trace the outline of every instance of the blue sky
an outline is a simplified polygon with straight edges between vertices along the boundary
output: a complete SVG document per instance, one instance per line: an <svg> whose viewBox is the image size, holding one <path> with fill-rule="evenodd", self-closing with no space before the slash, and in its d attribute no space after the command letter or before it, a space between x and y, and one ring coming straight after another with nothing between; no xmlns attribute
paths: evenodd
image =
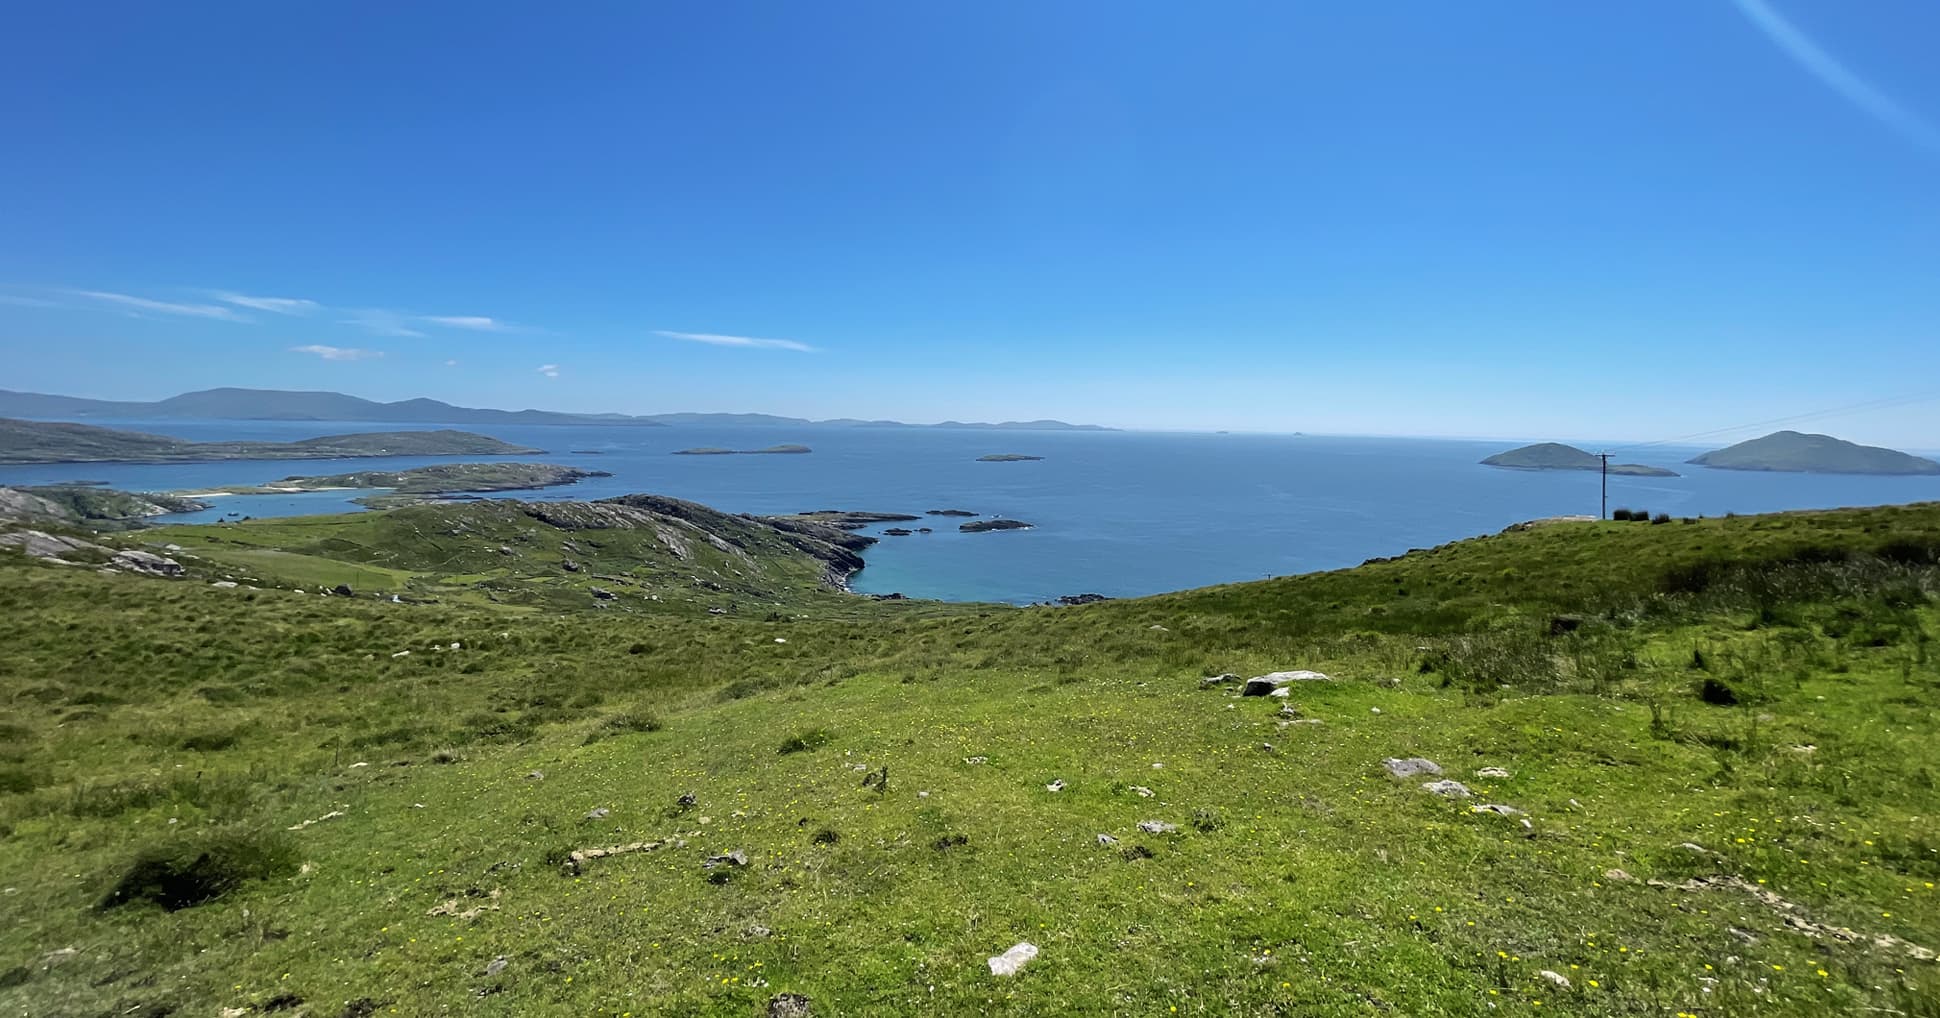
<svg viewBox="0 0 1940 1018"><path fill-rule="evenodd" d="M1940 387L1939 5L1920 0L1647 0L1620 4L1404 3L570 4L42 4L17 6L0 41L0 330L7 388L138 399L215 385L334 389L385 400L426 395L466 404L596 411L740 410L927 420L1053 417L1134 427L1649 440ZM1940 401L1813 423L1859 440L1940 447Z"/></svg>

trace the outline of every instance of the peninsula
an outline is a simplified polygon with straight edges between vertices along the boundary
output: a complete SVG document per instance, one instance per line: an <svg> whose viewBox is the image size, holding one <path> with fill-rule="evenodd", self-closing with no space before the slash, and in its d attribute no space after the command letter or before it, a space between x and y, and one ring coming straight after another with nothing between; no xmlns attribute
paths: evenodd
<svg viewBox="0 0 1940 1018"><path fill-rule="evenodd" d="M107 462L157 463L267 459L327 459L396 456L494 455L532 454L544 451L506 443L490 437L456 430L378 432L326 436L289 442L234 441L230 442L193 442L167 436L59 422L45 422L0 418L0 464Z"/></svg>

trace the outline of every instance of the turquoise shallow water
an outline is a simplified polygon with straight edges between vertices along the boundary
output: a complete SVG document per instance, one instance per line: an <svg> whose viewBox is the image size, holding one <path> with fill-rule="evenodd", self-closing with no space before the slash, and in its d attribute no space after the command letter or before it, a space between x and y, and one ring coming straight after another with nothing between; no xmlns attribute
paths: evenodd
<svg viewBox="0 0 1940 1018"><path fill-rule="evenodd" d="M669 494L737 512L767 513L836 508L918 513L935 508L959 508L1031 521L1031 531L961 534L951 518L926 518L932 534L881 538L852 584L859 591L964 600L1036 601L1083 592L1127 596L1330 568L1496 530L1531 517L1598 511L1598 478L1594 473L1509 471L1479 466L1477 460L1518 443L1415 439L1144 433L1069 433L817 428L653 428L595 427L487 428L494 437L551 451L529 459L611 471L615 476L515 496L540 499L590 499L634 492ZM1679 464L1699 449L1662 449L1628 458L1688 472L1679 478L1611 478L1611 504L1696 516L1940 499L1940 477L1851 477L1711 471ZM287 476L451 462L447 457L382 459L0 467L0 486L100 479L130 490L173 490L259 484ZM364 423L216 421L113 421L109 425L194 439L290 439L397 427ZM353 491L228 498L191 520L354 511ZM668 454L694 446L756 448L790 442L810 445L809 455L691 457ZM1040 462L977 463L976 456L1006 451L1045 456Z"/></svg>

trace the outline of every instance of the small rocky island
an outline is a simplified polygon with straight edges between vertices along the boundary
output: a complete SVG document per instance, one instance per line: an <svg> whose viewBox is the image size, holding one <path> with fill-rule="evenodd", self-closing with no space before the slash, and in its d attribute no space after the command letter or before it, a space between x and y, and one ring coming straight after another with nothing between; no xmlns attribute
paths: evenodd
<svg viewBox="0 0 1940 1018"><path fill-rule="evenodd" d="M981 514L961 509L932 509L925 511L925 515L949 517L974 517Z"/></svg>
<svg viewBox="0 0 1940 1018"><path fill-rule="evenodd" d="M1033 524L1021 521L1010 519L997 518L988 520L977 520L961 524L959 530L966 533L975 533L993 531L1031 529Z"/></svg>
<svg viewBox="0 0 1940 1018"><path fill-rule="evenodd" d="M990 454L978 457L977 462L1019 462L1044 460L1043 456L1013 453L1005 453L1001 454Z"/></svg>
<svg viewBox="0 0 1940 1018"><path fill-rule="evenodd" d="M921 518L910 514L822 509L804 512L767 517L765 519L817 524L847 531L858 530L875 523L898 523L916 521Z"/></svg>
<svg viewBox="0 0 1940 1018"><path fill-rule="evenodd" d="M811 453L812 449L806 445L792 444L782 444L759 449L742 450L714 447L700 447L675 451L673 455L691 455L695 456L712 455L753 455L776 454L804 454Z"/></svg>
<svg viewBox="0 0 1940 1018"><path fill-rule="evenodd" d="M1565 444L1549 442L1529 445L1492 456L1480 461L1484 465L1510 469L1535 470L1575 470L1598 471L1602 469L1602 462L1599 456ZM1639 464L1623 464L1611 463L1608 468L1609 474L1635 476L1668 477L1679 476L1676 472L1663 468Z"/></svg>
<svg viewBox="0 0 1940 1018"><path fill-rule="evenodd" d="M1786 430L1694 457L1687 462L1712 468L1733 470L1872 475L1940 475L1940 463L1892 449L1861 445L1822 434L1809 434Z"/></svg>

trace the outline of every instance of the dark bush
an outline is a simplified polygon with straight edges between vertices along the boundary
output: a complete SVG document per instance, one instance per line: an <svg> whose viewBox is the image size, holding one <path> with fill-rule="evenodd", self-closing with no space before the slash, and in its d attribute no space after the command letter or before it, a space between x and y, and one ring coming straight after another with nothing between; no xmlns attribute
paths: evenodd
<svg viewBox="0 0 1940 1018"><path fill-rule="evenodd" d="M1627 521L1631 520L1633 515L1632 510L1625 508L1619 508L1611 511L1611 519L1615 521Z"/></svg>
<svg viewBox="0 0 1940 1018"><path fill-rule="evenodd" d="M1698 696L1703 702L1716 706L1736 706L1739 702L1739 697L1736 691L1725 682L1713 676L1707 676L1699 685Z"/></svg>
<svg viewBox="0 0 1940 1018"><path fill-rule="evenodd" d="M281 832L231 831L183 838L144 850L138 854L97 907L104 910L140 901L150 901L172 912L210 901L249 882L291 874L297 870L299 856L292 840Z"/></svg>
<svg viewBox="0 0 1940 1018"><path fill-rule="evenodd" d="M834 845L840 841L840 834L833 829L825 828L816 833L812 839L812 843L819 845Z"/></svg>
<svg viewBox="0 0 1940 1018"><path fill-rule="evenodd" d="M1672 523L1672 517L1666 512L1660 512L1651 518L1650 522L1654 525L1662 525Z"/></svg>

